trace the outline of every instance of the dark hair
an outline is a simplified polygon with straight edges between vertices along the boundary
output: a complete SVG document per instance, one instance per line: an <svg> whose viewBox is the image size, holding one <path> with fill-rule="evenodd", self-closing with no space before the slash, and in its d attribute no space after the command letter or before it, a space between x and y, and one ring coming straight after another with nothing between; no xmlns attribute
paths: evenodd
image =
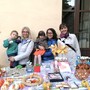
<svg viewBox="0 0 90 90"><path fill-rule="evenodd" d="M37 38L39 38L39 36L45 36L45 32L43 31L39 31Z"/></svg>
<svg viewBox="0 0 90 90"><path fill-rule="evenodd" d="M47 35L49 30L52 31L53 35L53 38L51 39L56 39L57 41L57 34L55 30L56 29L50 28L48 28L46 32ZM48 37L47 38L48 40Z"/></svg>
<svg viewBox="0 0 90 90"><path fill-rule="evenodd" d="M17 37L21 39L21 36L19 36Z"/></svg>
<svg viewBox="0 0 90 90"><path fill-rule="evenodd" d="M64 23L62 23L61 25L60 23L59 30L64 28L69 27Z"/></svg>
<svg viewBox="0 0 90 90"><path fill-rule="evenodd" d="M12 30L10 34L12 34L14 31L18 36L18 32L16 30Z"/></svg>

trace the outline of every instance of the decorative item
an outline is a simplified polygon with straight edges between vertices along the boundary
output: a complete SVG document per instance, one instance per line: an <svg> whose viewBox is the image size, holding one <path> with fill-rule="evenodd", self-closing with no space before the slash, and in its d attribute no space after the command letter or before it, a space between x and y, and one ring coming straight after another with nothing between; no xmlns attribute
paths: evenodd
<svg viewBox="0 0 90 90"><path fill-rule="evenodd" d="M89 90L90 90L90 86L88 81L84 80L83 79L81 83L82 85L83 86L85 87Z"/></svg>
<svg viewBox="0 0 90 90"><path fill-rule="evenodd" d="M50 89L51 83L50 82L44 82L43 85L44 90L52 90Z"/></svg>
<svg viewBox="0 0 90 90"><path fill-rule="evenodd" d="M36 66L34 66L34 72L40 72L40 68L42 66L40 64L36 64Z"/></svg>
<svg viewBox="0 0 90 90"><path fill-rule="evenodd" d="M51 48L53 55L56 56L56 54L62 54L62 55L67 53L67 49L68 47L64 45L64 46L57 45L55 44L56 45L52 45L48 48Z"/></svg>

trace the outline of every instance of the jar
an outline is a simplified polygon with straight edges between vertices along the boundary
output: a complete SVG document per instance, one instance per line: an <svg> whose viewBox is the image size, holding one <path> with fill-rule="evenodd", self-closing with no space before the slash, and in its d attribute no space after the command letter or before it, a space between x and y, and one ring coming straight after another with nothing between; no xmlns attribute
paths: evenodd
<svg viewBox="0 0 90 90"><path fill-rule="evenodd" d="M26 64L26 69L27 73L32 73L33 71L33 67L32 62L28 61Z"/></svg>

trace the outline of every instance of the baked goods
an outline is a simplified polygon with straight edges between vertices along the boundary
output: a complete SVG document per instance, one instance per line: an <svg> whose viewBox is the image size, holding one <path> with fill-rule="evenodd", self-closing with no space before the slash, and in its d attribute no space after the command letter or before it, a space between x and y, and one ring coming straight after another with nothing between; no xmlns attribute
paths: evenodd
<svg viewBox="0 0 90 90"><path fill-rule="evenodd" d="M77 76L75 77L81 80L85 80L87 77L88 79L88 77L90 74L90 65L83 63L79 64L76 66L75 76Z"/></svg>
<svg viewBox="0 0 90 90"><path fill-rule="evenodd" d="M35 73L31 74L30 76L26 76L23 80L23 82L22 80L23 84L25 84L27 86L31 86L40 85L43 81L42 77L41 77L37 74L33 74Z"/></svg>
<svg viewBox="0 0 90 90"><path fill-rule="evenodd" d="M21 90L26 86L23 84L18 82L14 82L9 89L12 90Z"/></svg>
<svg viewBox="0 0 90 90"><path fill-rule="evenodd" d="M6 77L18 77L23 75L26 74L26 68L18 69L20 68L10 68L9 71L6 71Z"/></svg>
<svg viewBox="0 0 90 90"><path fill-rule="evenodd" d="M19 90L19 84L15 83L13 83L10 88L12 90Z"/></svg>
<svg viewBox="0 0 90 90"><path fill-rule="evenodd" d="M7 78L4 83L1 87L1 89L0 90L8 90L8 89L11 84L11 82L12 84L14 80L11 78Z"/></svg>
<svg viewBox="0 0 90 90"><path fill-rule="evenodd" d="M2 78L0 78L0 87L3 85L4 81L4 79Z"/></svg>
<svg viewBox="0 0 90 90"><path fill-rule="evenodd" d="M65 82L60 82L62 83L59 83L55 86L58 88L63 88L61 87L70 88L69 84Z"/></svg>

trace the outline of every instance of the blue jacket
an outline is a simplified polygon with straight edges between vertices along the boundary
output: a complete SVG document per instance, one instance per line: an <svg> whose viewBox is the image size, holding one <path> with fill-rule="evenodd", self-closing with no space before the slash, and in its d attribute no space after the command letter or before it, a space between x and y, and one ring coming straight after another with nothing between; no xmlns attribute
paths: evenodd
<svg viewBox="0 0 90 90"><path fill-rule="evenodd" d="M46 51L44 55L43 54L42 59L43 61L52 60L54 59L54 56L51 49L46 49ZM48 47L52 45L57 44L57 40L53 39L50 39L47 41Z"/></svg>

